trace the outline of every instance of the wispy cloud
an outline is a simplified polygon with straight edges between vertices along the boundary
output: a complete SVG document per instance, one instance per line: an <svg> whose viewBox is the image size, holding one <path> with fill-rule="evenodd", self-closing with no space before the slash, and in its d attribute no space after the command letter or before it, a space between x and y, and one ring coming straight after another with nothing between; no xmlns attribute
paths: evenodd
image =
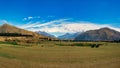
<svg viewBox="0 0 120 68"><path fill-rule="evenodd" d="M39 25L39 22L34 23L30 22L26 24L21 26L17 26L24 29L31 28L34 26Z"/></svg>
<svg viewBox="0 0 120 68"><path fill-rule="evenodd" d="M104 27L108 27L114 29L118 31L120 31L120 28L116 28L111 26L112 25L106 24L97 24L90 22L82 21L72 22L68 20L70 19L58 19L60 20L55 20L47 22L42 23L38 22L33 23L29 23L25 25L21 26L21 28L27 29L33 31L45 31L53 34L56 33L62 33L60 34L65 33L70 33L81 32L91 30L99 29Z"/></svg>
<svg viewBox="0 0 120 68"><path fill-rule="evenodd" d="M8 23L8 21L6 20L0 20L0 23Z"/></svg>
<svg viewBox="0 0 120 68"><path fill-rule="evenodd" d="M12 26L12 23L6 20L0 20L0 25L5 24L11 24Z"/></svg>
<svg viewBox="0 0 120 68"><path fill-rule="evenodd" d="M26 29L28 28L41 27L50 26L54 26L56 24L54 23L59 23L60 21L60 23L69 19L58 19L60 20L55 20L43 23L39 22L35 22L35 23L30 22L22 26L19 27Z"/></svg>
<svg viewBox="0 0 120 68"><path fill-rule="evenodd" d="M56 16L47 16L48 18L52 18Z"/></svg>
<svg viewBox="0 0 120 68"><path fill-rule="evenodd" d="M40 16L36 16L32 17L34 16L28 16L30 17L23 18L23 21L34 19L38 18L42 18Z"/></svg>

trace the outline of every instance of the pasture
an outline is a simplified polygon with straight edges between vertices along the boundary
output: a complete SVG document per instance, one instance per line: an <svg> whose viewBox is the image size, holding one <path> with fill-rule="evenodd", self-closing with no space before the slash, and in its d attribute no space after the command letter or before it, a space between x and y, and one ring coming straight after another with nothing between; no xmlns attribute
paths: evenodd
<svg viewBox="0 0 120 68"><path fill-rule="evenodd" d="M9 44L1 43L0 46L0 68L120 68L120 43L115 43L101 42L54 42L50 41L52 42L42 42L39 44L33 44L36 46L22 46ZM86 45L89 43L99 43L104 44L97 48L92 48L89 46ZM78 43L82 43L83 44L87 46L78 46L78 44ZM77 46L75 46L73 45L77 45ZM72 46L68 46L71 45L72 45Z"/></svg>

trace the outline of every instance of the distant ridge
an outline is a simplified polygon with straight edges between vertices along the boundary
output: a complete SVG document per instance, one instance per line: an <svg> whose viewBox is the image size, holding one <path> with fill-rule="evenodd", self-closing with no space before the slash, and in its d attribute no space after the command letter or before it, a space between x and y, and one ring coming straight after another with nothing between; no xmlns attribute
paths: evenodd
<svg viewBox="0 0 120 68"><path fill-rule="evenodd" d="M85 40L98 41L107 41L120 40L120 32L114 30L106 27L104 28L103 28L96 30L91 30L80 34L74 39L77 40Z"/></svg>
<svg viewBox="0 0 120 68"><path fill-rule="evenodd" d="M73 39L81 33L79 32L75 33L71 33L73 34L67 33L63 35L57 37L60 39L63 40L75 40Z"/></svg>
<svg viewBox="0 0 120 68"><path fill-rule="evenodd" d="M36 31L36 33L46 36L52 38L57 38L55 36L43 31Z"/></svg>

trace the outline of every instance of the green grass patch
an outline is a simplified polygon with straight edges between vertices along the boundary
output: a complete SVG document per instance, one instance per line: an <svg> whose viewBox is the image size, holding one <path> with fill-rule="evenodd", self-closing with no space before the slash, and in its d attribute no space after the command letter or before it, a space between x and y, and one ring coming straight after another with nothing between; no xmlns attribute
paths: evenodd
<svg viewBox="0 0 120 68"><path fill-rule="evenodd" d="M0 44L7 44L18 45L17 42L0 42Z"/></svg>
<svg viewBox="0 0 120 68"><path fill-rule="evenodd" d="M11 59L17 58L16 57L7 53L0 52L0 57L3 57Z"/></svg>

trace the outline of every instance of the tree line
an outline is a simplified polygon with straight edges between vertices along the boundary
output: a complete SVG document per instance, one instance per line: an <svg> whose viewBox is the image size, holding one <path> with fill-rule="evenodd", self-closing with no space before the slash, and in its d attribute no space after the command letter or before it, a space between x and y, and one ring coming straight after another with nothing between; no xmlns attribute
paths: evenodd
<svg viewBox="0 0 120 68"><path fill-rule="evenodd" d="M11 36L15 37L22 36L28 37L32 37L32 35L23 34L17 33L0 33L0 36Z"/></svg>

